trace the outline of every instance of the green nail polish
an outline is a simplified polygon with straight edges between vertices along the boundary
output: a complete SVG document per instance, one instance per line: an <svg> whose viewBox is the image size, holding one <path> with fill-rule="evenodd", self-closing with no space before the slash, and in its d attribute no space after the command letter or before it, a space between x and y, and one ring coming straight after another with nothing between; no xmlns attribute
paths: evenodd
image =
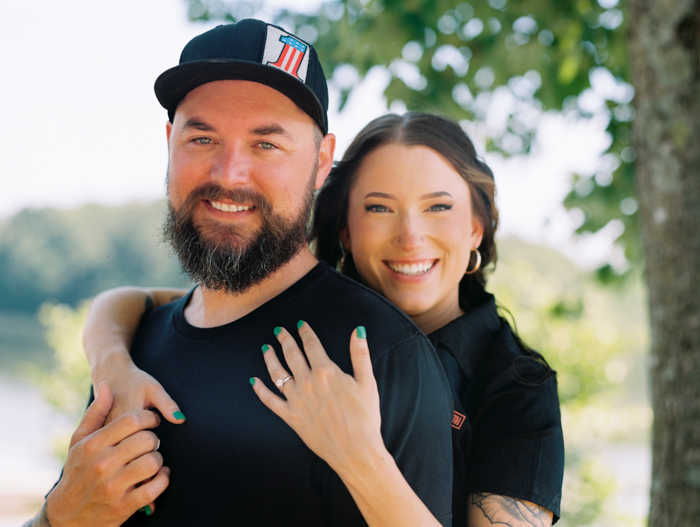
<svg viewBox="0 0 700 527"><path fill-rule="evenodd" d="M180 411L177 411L173 413L173 415L174 417L179 420L179 419L186 420L185 414Z"/></svg>
<svg viewBox="0 0 700 527"><path fill-rule="evenodd" d="M255 380L252 376L249 380L250 385L253 386L255 384Z"/></svg>
<svg viewBox="0 0 700 527"><path fill-rule="evenodd" d="M269 346L266 344L265 343L262 347L262 352L263 354L267 351L269 350Z"/></svg>
<svg viewBox="0 0 700 527"><path fill-rule="evenodd" d="M140 508L138 512L144 512L145 508Z"/></svg>
<svg viewBox="0 0 700 527"><path fill-rule="evenodd" d="M358 326L356 330L357 334L357 337L361 339L365 339L367 338L366 334L366 330L364 326Z"/></svg>
<svg viewBox="0 0 700 527"><path fill-rule="evenodd" d="M297 323L297 328L299 329L304 325L304 321L303 320L299 320Z"/></svg>
<svg viewBox="0 0 700 527"><path fill-rule="evenodd" d="M273 332L275 336L278 336L280 333L281 332L281 328L278 326L274 328Z"/></svg>
<svg viewBox="0 0 700 527"><path fill-rule="evenodd" d="M146 515L146 516L150 516L152 513L152 509L148 505L144 507L144 511Z"/></svg>

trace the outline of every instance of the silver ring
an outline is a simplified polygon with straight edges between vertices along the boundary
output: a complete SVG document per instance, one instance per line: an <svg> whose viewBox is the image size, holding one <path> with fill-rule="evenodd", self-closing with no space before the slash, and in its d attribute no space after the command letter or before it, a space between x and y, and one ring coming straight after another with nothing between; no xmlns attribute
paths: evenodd
<svg viewBox="0 0 700 527"><path fill-rule="evenodd" d="M276 385L280 391L281 392L283 392L283 388L285 383L294 378L290 375L283 379L279 379L276 381Z"/></svg>

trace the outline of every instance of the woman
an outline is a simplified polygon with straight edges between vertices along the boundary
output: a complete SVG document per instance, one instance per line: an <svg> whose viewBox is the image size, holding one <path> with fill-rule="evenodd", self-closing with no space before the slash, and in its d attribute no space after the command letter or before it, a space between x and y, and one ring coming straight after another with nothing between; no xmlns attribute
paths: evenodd
<svg viewBox="0 0 700 527"><path fill-rule="evenodd" d="M540 355L524 346L496 311L494 298L485 291L484 267L497 259L494 238L498 217L494 201L495 187L491 170L477 158L472 142L455 122L433 115L410 113L403 116L389 115L373 120L354 140L320 192L315 209L313 229L317 255L383 295L405 312L432 340L450 382L455 404L453 427L454 465L453 525L549 525L558 518L563 468L563 443L554 375ZM343 373L329 361L311 328L300 320L299 332L309 364L286 329L277 334L291 371L285 371L271 347L264 355L268 370L286 399L279 398L255 378L250 382L264 404L286 421L315 453L328 462L346 484L369 522L425 525L432 520L400 475L382 470L380 461L388 456L378 432L380 422L378 398L363 337L351 340L354 378ZM134 306L143 301L144 291L119 290L97 297L86 327L86 351L93 366L93 381L109 376L116 394L128 392L123 408L156 405L166 417L179 409L152 377L136 369L124 352L141 311ZM146 297L160 303L172 292L156 291ZM372 514L378 488L384 508ZM102 377L107 361L116 373ZM109 331L116 319L121 329Z"/></svg>

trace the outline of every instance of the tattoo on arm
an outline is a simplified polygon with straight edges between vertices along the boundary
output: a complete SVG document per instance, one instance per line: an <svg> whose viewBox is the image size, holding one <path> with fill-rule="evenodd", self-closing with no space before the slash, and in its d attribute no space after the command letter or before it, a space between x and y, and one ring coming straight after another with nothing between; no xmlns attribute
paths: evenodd
<svg viewBox="0 0 700 527"><path fill-rule="evenodd" d="M46 502L44 502L42 508L35 518L25 523L22 527L52 527L46 513Z"/></svg>
<svg viewBox="0 0 700 527"><path fill-rule="evenodd" d="M550 511L531 502L514 498L507 496L489 493L473 493L471 496L471 504L477 506L488 521L493 525L512 527L528 526L543 527L551 525L551 515Z"/></svg>

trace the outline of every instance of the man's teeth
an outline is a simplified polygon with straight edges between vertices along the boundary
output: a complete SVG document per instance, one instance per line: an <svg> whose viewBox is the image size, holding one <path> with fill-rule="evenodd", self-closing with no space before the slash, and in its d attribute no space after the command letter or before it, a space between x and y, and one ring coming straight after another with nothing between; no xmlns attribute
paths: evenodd
<svg viewBox="0 0 700 527"><path fill-rule="evenodd" d="M255 208L252 206L242 206L231 204L231 205L224 203L210 201L210 205L215 209L228 212L237 212L246 211Z"/></svg>
<svg viewBox="0 0 700 527"><path fill-rule="evenodd" d="M434 265L434 261L429 262L408 264L401 264L387 263L388 266L394 271L401 274L408 275L415 275L422 274L430 270Z"/></svg>

